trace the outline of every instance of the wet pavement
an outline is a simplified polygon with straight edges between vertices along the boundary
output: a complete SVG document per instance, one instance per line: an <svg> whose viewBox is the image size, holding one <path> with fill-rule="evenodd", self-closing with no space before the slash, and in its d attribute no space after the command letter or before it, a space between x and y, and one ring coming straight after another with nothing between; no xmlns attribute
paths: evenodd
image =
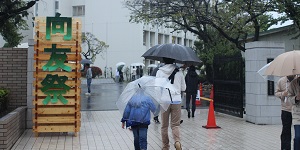
<svg viewBox="0 0 300 150"><path fill-rule="evenodd" d="M105 79L101 78L103 79L94 79L92 80L91 91L91 96L86 96L85 94L87 91L87 87L86 80L84 79L80 80L82 81L81 86L81 110L84 111L101 111L114 110L118 110L117 106L116 105L116 100L117 102L119 96L127 85L127 82L119 83L114 82L114 80L110 78ZM207 109L210 102L206 101L202 101L200 106L197 106L197 108L202 109ZM185 107L185 99L183 98L182 105L183 110Z"/></svg>
<svg viewBox="0 0 300 150"><path fill-rule="evenodd" d="M94 79L92 80L91 91L91 96L86 96L85 94L87 91L87 87L86 80L82 78L81 91L81 110L84 111L98 111L113 110L117 110L116 104L115 104L119 96L120 95L127 84L125 83L115 83L113 79Z"/></svg>
<svg viewBox="0 0 300 150"><path fill-rule="evenodd" d="M81 111L81 127L77 137L75 137L73 132L63 133L41 133L39 137L35 137L32 129L27 129L22 135L11 150L134 150L132 131L121 128L121 113L117 110L115 102L127 84L114 83L113 79L95 79L92 84L92 94L89 98L83 94L86 92L86 81L82 79L82 103L81 108L85 111ZM180 125L181 139L183 150L267 150L280 150L280 136L282 125L256 125L248 122L243 118L239 118L215 112L215 118L217 125L222 128L216 129L205 129L202 126L207 124L208 114L208 109L197 109L194 118L187 118L187 110L181 109L181 118L185 121ZM148 131L148 150L158 150L162 148L161 133L161 124L155 124L152 119ZM171 129L169 129L170 144L171 144L170 150L174 150ZM108 110L106 111L95 111L97 110ZM293 128L291 133L294 133Z"/></svg>

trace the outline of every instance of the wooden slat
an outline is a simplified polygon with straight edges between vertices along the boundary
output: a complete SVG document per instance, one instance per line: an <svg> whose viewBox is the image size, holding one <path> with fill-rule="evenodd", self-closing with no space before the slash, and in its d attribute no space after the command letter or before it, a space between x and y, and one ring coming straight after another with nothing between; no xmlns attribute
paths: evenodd
<svg viewBox="0 0 300 150"><path fill-rule="evenodd" d="M81 83L81 80L77 80L77 84L76 86L75 80L67 80L65 83L66 85L72 87L70 88L75 87L77 86L80 90ZM42 80L38 82L38 88L42 88L44 86L41 84ZM34 88L36 86L36 82L34 82L33 84Z"/></svg>
<svg viewBox="0 0 300 150"><path fill-rule="evenodd" d="M37 110L33 110L34 113L41 114L73 114L77 111L74 108L70 107L53 107L49 108L37 108Z"/></svg>
<svg viewBox="0 0 300 150"><path fill-rule="evenodd" d="M34 56L35 61L36 59L43 60L43 61L50 60L50 58L51 54L49 53L41 53L43 54L39 54L38 57L35 53ZM80 54L79 53L77 57L76 58L76 54L73 53L71 54L68 53L67 55L67 59L65 60L70 61L78 61L78 63L80 63L79 61L82 59Z"/></svg>
<svg viewBox="0 0 300 150"><path fill-rule="evenodd" d="M39 78L44 78L48 75L47 74L57 75L56 74L59 76L67 76L69 78L73 78L82 76L81 75L81 73L79 72L39 72L37 76L36 75L35 71L34 73L33 71L34 78L38 77Z"/></svg>
<svg viewBox="0 0 300 150"><path fill-rule="evenodd" d="M64 65L71 67L72 69L76 69L75 68L81 69L81 64L79 63L77 63L77 65L74 63L64 63ZM47 61L42 61L44 62L39 61L41 62L38 62L38 68L42 68L43 66L47 64ZM36 68L36 64L34 64L34 68ZM59 69L61 69L60 67Z"/></svg>
<svg viewBox="0 0 300 150"><path fill-rule="evenodd" d="M61 103L61 101L57 101L59 102L55 104L52 104L50 101L47 105L47 106L51 106L54 105L53 106L57 105L61 105L72 106L76 104L77 103L77 105L80 105L80 96L77 96L77 102L76 102L75 98L66 98L68 101L68 103L66 104ZM38 98L37 100L33 100L33 104L35 105L36 104L39 106L46 106L42 103L44 99L45 98Z"/></svg>
<svg viewBox="0 0 300 150"><path fill-rule="evenodd" d="M40 52L40 53L44 53L44 49L47 48L52 48L53 41L49 41L49 42L41 44L40 42L39 46L35 45L34 48L34 50ZM81 51L81 45L79 44L77 48L76 45L72 44L73 45L60 45L62 44L56 46L58 47L55 48L66 48L70 49L71 53L72 51L73 53L77 51L79 54ZM45 54L52 54L49 52L45 52ZM68 42L63 42L64 44L68 44ZM66 54L68 53L67 51Z"/></svg>
<svg viewBox="0 0 300 150"><path fill-rule="evenodd" d="M37 117L39 118L33 121L36 121L38 123L75 123L76 119L77 121L79 120L74 117L76 116L56 116L52 117L46 116L48 117Z"/></svg>
<svg viewBox="0 0 300 150"><path fill-rule="evenodd" d="M79 91L78 89L76 94L75 89L70 89L70 90L66 92L66 94L61 95L64 96L75 96L75 94L80 95L80 89ZM39 88L38 91L38 92L33 91L33 95L37 95L36 94L39 96L47 96L47 95L43 93Z"/></svg>
<svg viewBox="0 0 300 150"><path fill-rule="evenodd" d="M40 126L34 127L34 132L73 132L77 131L75 130L75 126L73 125L63 125L65 126L60 125L58 126L52 125L48 126Z"/></svg>

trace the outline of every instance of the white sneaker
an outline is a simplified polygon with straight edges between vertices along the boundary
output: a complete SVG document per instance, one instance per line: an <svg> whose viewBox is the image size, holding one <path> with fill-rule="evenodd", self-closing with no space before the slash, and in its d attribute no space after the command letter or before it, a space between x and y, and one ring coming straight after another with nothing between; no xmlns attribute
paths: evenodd
<svg viewBox="0 0 300 150"><path fill-rule="evenodd" d="M90 96L92 94L90 93L85 93L85 95Z"/></svg>

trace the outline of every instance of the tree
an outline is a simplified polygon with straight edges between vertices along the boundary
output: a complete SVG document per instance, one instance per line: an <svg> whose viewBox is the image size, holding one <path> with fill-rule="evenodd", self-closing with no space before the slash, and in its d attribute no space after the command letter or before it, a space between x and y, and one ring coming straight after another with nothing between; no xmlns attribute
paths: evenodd
<svg viewBox="0 0 300 150"><path fill-rule="evenodd" d="M87 45L87 52L82 52L82 54L86 59L90 59L94 62L97 54L101 54L105 49L109 47L109 45L106 45L106 43L97 39L92 33L88 32L82 34L82 43Z"/></svg>
<svg viewBox="0 0 300 150"><path fill-rule="evenodd" d="M18 45L24 37L17 31L22 30L28 29L28 25L24 19L25 16L26 18L28 15L27 9L31 8L38 0L27 1L19 0L1 0L0 3L0 33L3 37L3 39L7 42L6 46L10 47L14 47Z"/></svg>
<svg viewBox="0 0 300 150"><path fill-rule="evenodd" d="M174 0L170 1L156 0L147 1L139 0L126 1L125 5L131 12L131 22L144 23L151 23L163 25L174 29L174 31L186 29L191 32L196 34L204 43L210 43L214 41L214 38L209 34L208 30L214 29L216 31L223 37L235 45L239 50L245 51L244 43L249 33L254 35L254 40L257 41L259 37L259 32L267 30L272 25L277 23L278 21L287 19L283 16L275 19L272 15L268 15L267 12L275 10L273 1L257 0L235 0L234 2L226 1L194 0Z"/></svg>
<svg viewBox="0 0 300 150"><path fill-rule="evenodd" d="M298 30L298 36L297 34L296 38L300 36L300 32L299 34L300 28L300 1L298 0L276 0L275 3L276 7L278 10L278 12L285 12L287 16L289 19L293 20L293 21L295 25Z"/></svg>

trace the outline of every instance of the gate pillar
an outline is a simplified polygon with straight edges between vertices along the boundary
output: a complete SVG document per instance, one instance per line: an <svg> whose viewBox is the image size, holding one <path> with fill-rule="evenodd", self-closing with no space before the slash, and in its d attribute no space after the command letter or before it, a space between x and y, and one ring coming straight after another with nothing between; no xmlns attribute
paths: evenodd
<svg viewBox="0 0 300 150"><path fill-rule="evenodd" d="M271 61L279 55L285 52L285 46L283 42L259 41L254 42L246 43L245 59L245 82L246 104L245 108L246 112L246 120L253 123L258 124L281 124L281 117L280 119L281 111L281 104L279 99L274 96L275 87L279 77L274 77L275 81L274 82L266 80L257 73L258 70L265 65L270 61Z"/></svg>

